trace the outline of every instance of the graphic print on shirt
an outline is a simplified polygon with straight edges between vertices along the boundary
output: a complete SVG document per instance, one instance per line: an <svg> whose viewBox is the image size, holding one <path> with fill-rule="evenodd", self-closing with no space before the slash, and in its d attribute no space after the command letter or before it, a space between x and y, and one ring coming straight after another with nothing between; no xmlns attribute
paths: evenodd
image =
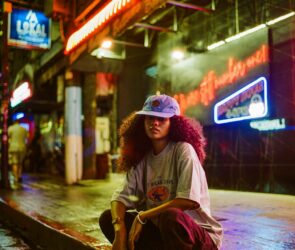
<svg viewBox="0 0 295 250"><path fill-rule="evenodd" d="M161 202L166 200L169 196L169 189L165 186L156 186L154 187L148 191L147 195L148 199L154 202Z"/></svg>

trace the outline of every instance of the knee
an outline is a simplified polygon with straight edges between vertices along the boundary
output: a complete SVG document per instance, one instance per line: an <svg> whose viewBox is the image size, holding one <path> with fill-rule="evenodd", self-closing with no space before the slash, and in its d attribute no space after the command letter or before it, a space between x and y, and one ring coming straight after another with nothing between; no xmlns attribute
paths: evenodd
<svg viewBox="0 0 295 250"><path fill-rule="evenodd" d="M113 227L112 222L111 210L107 209L109 210L106 210L100 215L99 220L99 225L101 230L107 239L112 243L114 239L114 231Z"/></svg>
<svg viewBox="0 0 295 250"><path fill-rule="evenodd" d="M183 212L183 211L177 208L170 208L168 209L159 215L159 227L162 228L162 227L166 228L170 226L173 226L176 222L177 224L182 216Z"/></svg>
<svg viewBox="0 0 295 250"><path fill-rule="evenodd" d="M106 210L100 215L99 220L99 224L101 229L105 227L109 227L107 226L111 225L112 218L111 214L111 210L109 209L107 210Z"/></svg>

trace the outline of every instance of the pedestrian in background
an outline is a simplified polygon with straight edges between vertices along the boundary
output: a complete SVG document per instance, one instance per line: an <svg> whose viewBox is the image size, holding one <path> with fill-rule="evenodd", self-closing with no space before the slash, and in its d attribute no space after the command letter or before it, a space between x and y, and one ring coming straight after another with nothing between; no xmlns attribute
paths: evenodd
<svg viewBox="0 0 295 250"><path fill-rule="evenodd" d="M211 216L210 207L210 201L205 173L202 164L205 158L205 141L200 124L192 119L180 115L179 105L175 99L166 95L155 95L149 97L145 102L142 110L133 113L123 121L119 131L120 137L121 155L119 161L119 167L127 171L124 183L113 195L111 202L111 209L104 212L99 219L100 226L104 234L113 245L113 250L126 249L153 250L158 249L175 250L198 249L220 249L223 231L221 225Z"/></svg>
<svg viewBox="0 0 295 250"><path fill-rule="evenodd" d="M18 120L15 120L13 124L14 125L9 126L8 130L9 144L8 153L9 151L9 164L11 167L13 178L13 185L16 185L23 179L21 178L22 174L22 166L23 162L26 152L26 147L28 140L28 133L26 129L21 126L20 125Z"/></svg>

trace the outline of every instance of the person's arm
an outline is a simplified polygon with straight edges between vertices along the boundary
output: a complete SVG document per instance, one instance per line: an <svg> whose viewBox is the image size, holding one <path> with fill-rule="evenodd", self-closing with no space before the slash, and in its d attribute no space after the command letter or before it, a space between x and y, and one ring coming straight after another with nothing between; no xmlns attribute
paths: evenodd
<svg viewBox="0 0 295 250"><path fill-rule="evenodd" d="M163 204L157 207L144 211L140 212L140 219L143 221L150 219L157 216L161 213L165 211L169 208L177 208L183 210L193 210L199 208L200 206L197 202L187 199L180 198L176 198Z"/></svg>
<svg viewBox="0 0 295 250"><path fill-rule="evenodd" d="M113 201L112 200L111 205L112 223L114 227L115 236L112 249L115 250L127 250L127 233L124 218L125 220L126 207L122 202L118 201Z"/></svg>
<svg viewBox="0 0 295 250"><path fill-rule="evenodd" d="M146 222L147 219L152 219L150 218L156 217L161 213L165 211L170 208L177 208L183 210L191 210L196 209L200 207L199 203L196 202L188 199L178 198L176 198L163 204L157 207L144 211L140 211L133 223L133 224L129 233L129 240L128 244L130 250L134 250L134 242L137 241L140 235L142 228L142 227Z"/></svg>

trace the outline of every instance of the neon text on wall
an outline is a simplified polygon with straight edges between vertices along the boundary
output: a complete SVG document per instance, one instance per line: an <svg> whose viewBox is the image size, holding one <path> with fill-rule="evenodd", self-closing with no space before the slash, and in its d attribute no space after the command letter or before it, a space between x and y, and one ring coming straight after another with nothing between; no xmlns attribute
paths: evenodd
<svg viewBox="0 0 295 250"><path fill-rule="evenodd" d="M266 116L268 112L267 93L267 81L265 77L260 77L254 81L237 91L221 101L215 104L214 109L214 119L215 123L219 124L237 121L262 117Z"/></svg>
<svg viewBox="0 0 295 250"><path fill-rule="evenodd" d="M248 71L269 61L268 54L268 46L264 44L255 52L250 56L243 61L239 61L232 57L228 59L227 66L227 70L222 76L217 76L213 70L208 72L203 79L201 83L198 87L191 91L185 94L181 93L173 95L174 97L179 103L182 115L188 108L200 104L207 106L216 98L216 91L224 87L234 83L241 78L247 75Z"/></svg>
<svg viewBox="0 0 295 250"><path fill-rule="evenodd" d="M101 10L88 21L79 29L70 36L67 42L65 50L65 54L68 54L75 48L83 42L99 28L109 20L127 5L132 0L114 0L110 2Z"/></svg>
<svg viewBox="0 0 295 250"><path fill-rule="evenodd" d="M250 123L250 127L254 129L256 129L260 131L264 131L277 130L285 129L286 127L286 122L284 118L280 118L282 119L263 120L257 121L251 121Z"/></svg>
<svg viewBox="0 0 295 250"><path fill-rule="evenodd" d="M31 90L28 82L23 82L22 84L13 91L12 96L10 100L10 103L11 107L14 107L23 101L27 99L32 96L32 92Z"/></svg>

